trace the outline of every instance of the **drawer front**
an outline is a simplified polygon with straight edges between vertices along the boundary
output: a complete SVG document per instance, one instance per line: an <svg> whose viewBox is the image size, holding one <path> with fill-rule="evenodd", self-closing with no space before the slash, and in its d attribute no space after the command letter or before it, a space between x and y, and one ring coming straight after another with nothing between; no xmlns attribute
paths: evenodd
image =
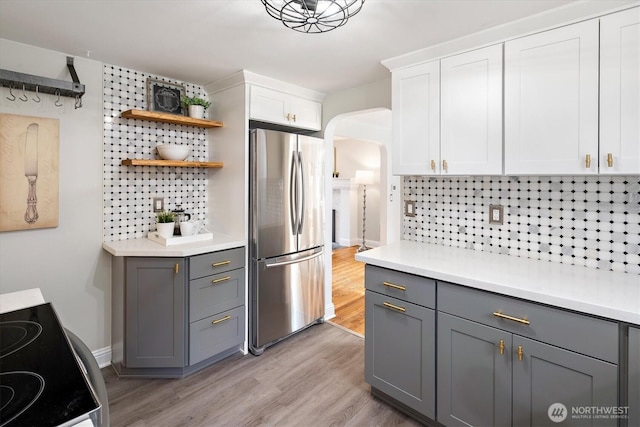
<svg viewBox="0 0 640 427"><path fill-rule="evenodd" d="M435 308L435 281L431 279L370 265L366 265L365 270L365 285L366 289L429 308Z"/></svg>
<svg viewBox="0 0 640 427"><path fill-rule="evenodd" d="M244 324L245 320L244 305L195 322L191 323L189 329L189 364L193 365L215 355L234 347L242 344L244 340Z"/></svg>
<svg viewBox="0 0 640 427"><path fill-rule="evenodd" d="M244 267L245 257L245 249L242 247L233 249L194 256L190 258L190 279L193 279L224 272Z"/></svg>
<svg viewBox="0 0 640 427"><path fill-rule="evenodd" d="M244 282L245 269L244 268L201 278L190 281L189 288L189 321L193 322L230 309L240 306L244 304L245 280Z"/></svg>
<svg viewBox="0 0 640 427"><path fill-rule="evenodd" d="M575 313L465 287L438 282L438 310L536 340L580 353L616 364L618 363L618 323L607 321ZM529 324L520 323L517 319L526 320ZM512 319L500 316L510 316Z"/></svg>

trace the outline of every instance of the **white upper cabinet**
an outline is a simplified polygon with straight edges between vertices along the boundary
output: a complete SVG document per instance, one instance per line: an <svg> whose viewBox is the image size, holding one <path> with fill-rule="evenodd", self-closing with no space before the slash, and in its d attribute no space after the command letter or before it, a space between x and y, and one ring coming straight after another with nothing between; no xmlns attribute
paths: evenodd
<svg viewBox="0 0 640 427"><path fill-rule="evenodd" d="M392 106L393 158L392 172L396 175L428 175L431 170L430 160L437 162L440 157L439 148L440 126L440 88L439 61L434 61L401 69L392 73Z"/></svg>
<svg viewBox="0 0 640 427"><path fill-rule="evenodd" d="M287 93L254 85L250 87L250 119L305 129L316 130L320 130L322 126L322 104L314 100L308 99Z"/></svg>
<svg viewBox="0 0 640 427"><path fill-rule="evenodd" d="M599 160L601 174L640 174L640 8L634 8L603 17L600 21L600 155Z"/></svg>
<svg viewBox="0 0 640 427"><path fill-rule="evenodd" d="M505 174L572 175L598 174L598 20L596 19L505 42Z"/></svg>
<svg viewBox="0 0 640 427"><path fill-rule="evenodd" d="M459 175L502 175L502 73L503 45L500 44L441 59L441 130L440 159L432 173Z"/></svg>

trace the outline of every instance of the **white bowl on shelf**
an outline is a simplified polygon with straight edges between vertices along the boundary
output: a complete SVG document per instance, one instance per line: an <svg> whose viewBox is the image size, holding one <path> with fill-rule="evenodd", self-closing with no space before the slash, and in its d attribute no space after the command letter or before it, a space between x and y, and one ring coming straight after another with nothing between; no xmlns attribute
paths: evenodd
<svg viewBox="0 0 640 427"><path fill-rule="evenodd" d="M185 160L189 155L191 151L191 147L182 145L172 144L157 144L156 148L160 157L166 160Z"/></svg>

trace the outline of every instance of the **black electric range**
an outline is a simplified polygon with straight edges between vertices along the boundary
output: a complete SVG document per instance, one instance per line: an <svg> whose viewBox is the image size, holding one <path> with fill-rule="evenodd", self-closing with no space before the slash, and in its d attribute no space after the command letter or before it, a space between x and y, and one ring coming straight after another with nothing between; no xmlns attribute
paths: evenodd
<svg viewBox="0 0 640 427"><path fill-rule="evenodd" d="M0 314L0 427L9 426L69 426L89 418L91 414L100 410L100 405L72 349L65 333L50 303L49 303Z"/></svg>

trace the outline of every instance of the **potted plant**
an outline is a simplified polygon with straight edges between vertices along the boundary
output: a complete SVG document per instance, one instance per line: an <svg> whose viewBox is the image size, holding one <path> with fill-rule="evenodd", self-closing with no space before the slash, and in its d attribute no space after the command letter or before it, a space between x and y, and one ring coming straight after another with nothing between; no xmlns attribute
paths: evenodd
<svg viewBox="0 0 640 427"><path fill-rule="evenodd" d="M184 96L184 94L181 98L182 103L188 108L189 117L195 118L204 119L205 111L212 103L204 99L196 96L192 97Z"/></svg>
<svg viewBox="0 0 640 427"><path fill-rule="evenodd" d="M173 212L167 211L162 211L157 213L157 230L160 235L166 239L172 237L174 233L175 223L175 216Z"/></svg>

